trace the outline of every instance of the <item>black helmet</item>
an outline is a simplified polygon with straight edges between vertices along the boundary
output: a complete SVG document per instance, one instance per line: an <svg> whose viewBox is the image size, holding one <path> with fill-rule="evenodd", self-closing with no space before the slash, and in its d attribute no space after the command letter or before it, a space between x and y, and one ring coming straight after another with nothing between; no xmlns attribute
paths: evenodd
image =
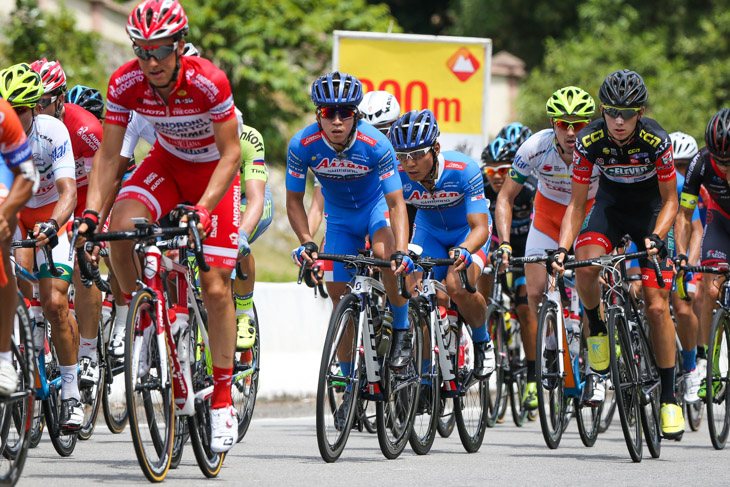
<svg viewBox="0 0 730 487"><path fill-rule="evenodd" d="M710 120L706 128L705 137L706 146L711 155L716 158L726 159L730 158L730 109L726 108L721 108Z"/></svg>
<svg viewBox="0 0 730 487"><path fill-rule="evenodd" d="M639 107L645 105L648 97L648 94L643 80L639 74L628 69L624 69L609 74L605 79L599 90L599 99L604 104L619 107Z"/></svg>

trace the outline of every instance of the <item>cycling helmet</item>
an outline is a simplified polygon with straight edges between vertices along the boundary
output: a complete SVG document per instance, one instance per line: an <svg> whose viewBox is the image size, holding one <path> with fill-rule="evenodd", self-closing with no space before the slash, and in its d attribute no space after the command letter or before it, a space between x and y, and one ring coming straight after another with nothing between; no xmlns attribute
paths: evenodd
<svg viewBox="0 0 730 487"><path fill-rule="evenodd" d="M672 143L674 156L675 161L679 159L691 159L698 153L698 145L693 136L680 132L675 132L670 134L670 138Z"/></svg>
<svg viewBox="0 0 730 487"><path fill-rule="evenodd" d="M126 30L131 39L152 40L170 37L178 39L187 34L188 30L187 18L181 4L176 0L142 0L129 15Z"/></svg>
<svg viewBox="0 0 730 487"><path fill-rule="evenodd" d="M389 136L391 142L396 151L400 151L430 147L434 145L440 133L435 116L430 110L426 109L420 111L414 110L408 112L394 122L390 129Z"/></svg>
<svg viewBox="0 0 730 487"><path fill-rule="evenodd" d="M487 164L497 162L511 162L513 161L517 151L515 145L505 138L497 136L483 151L481 157L482 163Z"/></svg>
<svg viewBox="0 0 730 487"><path fill-rule="evenodd" d="M81 85L76 85L67 92L66 101L69 103L75 104L85 109L94 115L97 119L101 120L103 118L104 102L103 97L99 90Z"/></svg>
<svg viewBox="0 0 730 487"><path fill-rule="evenodd" d="M357 107L361 102L363 98L362 83L356 78L348 74L337 71L322 76L313 83L311 91L311 98L315 106L319 107L323 106L334 105L350 106Z"/></svg>
<svg viewBox="0 0 730 487"><path fill-rule="evenodd" d="M645 105L648 97L646 87L642 78L638 73L627 69L616 71L608 75L601 86L599 92L600 101L604 104L619 107L639 107Z"/></svg>
<svg viewBox="0 0 730 487"><path fill-rule="evenodd" d="M366 94L359 106L359 110L363 115L365 121L381 129L383 125L387 128L400 117L400 106L395 96L386 91L371 91Z"/></svg>
<svg viewBox="0 0 730 487"><path fill-rule="evenodd" d="M181 55L186 56L195 56L200 57L200 53L193 43L187 42L184 46L183 54Z"/></svg>
<svg viewBox="0 0 730 487"><path fill-rule="evenodd" d="M730 108L721 108L710 120L706 128L705 137L706 147L712 156L716 158L725 159L730 158Z"/></svg>
<svg viewBox="0 0 730 487"><path fill-rule="evenodd" d="M555 91L546 103L546 107L547 115L551 118L567 116L573 116L589 118L595 113L596 106L594 100L590 94L580 88L573 86L568 86Z"/></svg>
<svg viewBox="0 0 730 487"><path fill-rule="evenodd" d="M496 137L505 139L517 147L518 147L532 135L532 133L530 129L519 122L514 122L502 128Z"/></svg>
<svg viewBox="0 0 730 487"><path fill-rule="evenodd" d="M30 66L33 70L40 74L44 90L44 94L56 96L66 92L67 87L66 80L66 76L59 61L49 61L45 58L33 62Z"/></svg>
<svg viewBox="0 0 730 487"><path fill-rule="evenodd" d="M43 94L43 86L40 75L36 72L32 70L31 66L26 63L20 63L0 71L0 96L7 101L13 106L26 106L31 108L35 107L38 101Z"/></svg>

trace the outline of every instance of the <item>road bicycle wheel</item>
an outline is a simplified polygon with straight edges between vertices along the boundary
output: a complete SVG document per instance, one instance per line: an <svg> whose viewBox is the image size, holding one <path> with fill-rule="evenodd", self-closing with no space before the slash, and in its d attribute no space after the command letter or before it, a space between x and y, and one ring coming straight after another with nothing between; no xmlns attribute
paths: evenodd
<svg viewBox="0 0 730 487"><path fill-rule="evenodd" d="M0 483L15 485L21 475L30 443L30 417L33 413L34 395L35 361L29 314L21 296L16 309L15 330L11 344L12 362L18 374L18 386L17 391L0 403L0 434L2 453L0 460Z"/></svg>
<svg viewBox="0 0 730 487"><path fill-rule="evenodd" d="M695 432L699 430L702 422L703 416L704 406L702 401L697 401L690 403L685 401L685 406L684 410L687 424L689 424L691 430Z"/></svg>
<svg viewBox="0 0 730 487"><path fill-rule="evenodd" d="M708 427L713 447L718 450L723 449L726 443L730 429L730 318L727 312L722 309L717 309L713 318L708 349L706 382L707 398L706 396Z"/></svg>
<svg viewBox="0 0 730 487"><path fill-rule="evenodd" d="M260 357L260 332L258 316L254 305L254 315L255 341L252 348L235 354L234 363L234 375L232 383L232 400L238 416L238 443L242 440L248 429L252 418L259 385Z"/></svg>
<svg viewBox="0 0 730 487"><path fill-rule="evenodd" d="M454 406L453 401L447 398L440 397L439 404L440 402L439 415L437 423L437 430L440 436L447 439L454 431L455 421Z"/></svg>
<svg viewBox="0 0 730 487"><path fill-rule="evenodd" d="M101 389L102 395L102 408L105 421L108 428L112 433L117 434L123 432L128 422L128 419L125 390L125 382L123 377L118 377L124 373L124 364L123 359L117 358L112 356L110 347L111 341L112 329L114 325L116 313L114 308L109 318L103 325L104 335L104 342L106 363L104 387ZM125 332L125 336L130 334ZM127 324L130 323L128 319Z"/></svg>
<svg viewBox="0 0 730 487"><path fill-rule="evenodd" d="M653 458L659 458L661 450L661 416L660 393L660 381L658 369L654 360L654 353L648 340L649 324L642 315L641 320L635 332L631 334L633 342L633 348L638 356L637 364L640 382L641 398L641 422L647 446Z"/></svg>
<svg viewBox="0 0 730 487"><path fill-rule="evenodd" d="M440 406L441 371L438 362L438 354L431 354L431 325L427 315L423 313L424 308L414 301L411 305L416 311L419 317L417 333L421 333L422 337L424 362L429 357L429 366L422 371L422 377L420 387L419 399L410 439L410 444L416 454L425 455L430 451L437 433L437 424L439 420Z"/></svg>
<svg viewBox="0 0 730 487"><path fill-rule="evenodd" d="M626 444L633 462L641 462L642 455L641 398L641 392L636 365L633 359L633 351L627 323L623 313L617 309L610 309L608 320L608 328L610 351L610 370L615 389L616 405L620 418ZM617 346L621 348L617 355Z"/></svg>
<svg viewBox="0 0 730 487"><path fill-rule="evenodd" d="M42 404L40 400L36 399L33 403L31 414L31 425L29 435L29 448L36 448L42 439L43 432L45 429L45 417L43 413Z"/></svg>
<svg viewBox="0 0 730 487"><path fill-rule="evenodd" d="M614 387L610 375L604 378L605 382L605 398L602 406L598 432L601 433L607 431L611 424L616 410L616 398L614 392Z"/></svg>
<svg viewBox="0 0 730 487"><path fill-rule="evenodd" d="M175 432L173 440L173 445L171 458L170 469L176 469L179 465L182 459L185 445L190 436L186 418L176 415L175 422Z"/></svg>
<svg viewBox="0 0 730 487"><path fill-rule="evenodd" d="M99 338L97 350L97 360L99 367L99 379L97 383L91 386L83 387L79 386L81 398L81 402L84 408L84 420L78 434L79 440L88 440L93 433L98 415L101 406L106 374L106 359L104 355L105 351L103 340ZM103 329L101 321L98 328L98 337L102 337Z"/></svg>
<svg viewBox="0 0 730 487"><path fill-rule="evenodd" d="M566 417L567 402L565 396L565 378L560 375L558 361L562 359L562 355L558 352L557 341L558 334L562 333L556 306L550 302L546 302L540 309L538 321L536 353L539 360L536 365L536 380L538 400L538 408L543 436L548 447L554 449L558 447L567 422Z"/></svg>
<svg viewBox="0 0 730 487"><path fill-rule="evenodd" d="M527 372L525 356L521 341L518 341L518 347L508 349L508 358L510 365L510 379L507 388L509 395L510 406L514 422L516 426L521 427L528 418L528 411L522 401L527 385ZM512 340L518 340L514 336Z"/></svg>
<svg viewBox="0 0 730 487"><path fill-rule="evenodd" d="M465 338L468 344L465 348L468 354L464 359L465 364L457 369L457 377L459 388L459 394L454 400L454 406L457 430L463 446L467 452L474 453L480 449L487 426L488 404L489 389L488 385L489 379L476 379L473 374L473 366L475 362L473 342L468 327L460 320L459 331L461 344L461 335Z"/></svg>
<svg viewBox="0 0 730 487"><path fill-rule="evenodd" d="M157 335L153 332L149 339L145 340L143 330L148 326L155 327L157 322L156 310L157 300L149 290L144 289L136 293L129 307L124 364L127 407L129 423L138 462L145 476L152 482L162 481L167 474L171 461L174 432L174 406L172 386L170 380L172 373L168 348L159 346ZM149 363L149 370L145 373L140 373L140 361ZM150 358L144 360L145 355Z"/></svg>
<svg viewBox="0 0 730 487"><path fill-rule="evenodd" d="M322 458L329 463L336 461L345 447L355 416L355 408L361 387L362 361L357 350L358 334L358 324L360 311L358 297L348 293L340 301L332 314L325 340L318 381L316 412L316 426L318 447ZM350 369L345 374L341 373L343 365Z"/></svg>
<svg viewBox="0 0 730 487"><path fill-rule="evenodd" d="M77 442L77 435L75 432L69 434L61 431L59 427L61 408L60 372L58 359L56 355L55 348L49 338L50 353L46 355L46 378L49 384L49 394L48 398L42 401L43 410L46 424L52 444L59 455L63 457L71 455ZM50 330L50 324L47 324L46 330ZM58 383L58 387L51 382Z"/></svg>
<svg viewBox="0 0 730 487"><path fill-rule="evenodd" d="M491 375L487 383L489 391L487 395L487 410L486 419L488 427L493 427L501 417L505 414L507 406L508 394L507 386L505 383L505 372L509 370L508 347L504 327L504 316L501 310L495 305L490 305L487 310L487 326L489 326L489 332L493 340L493 344L495 351L495 370Z"/></svg>
<svg viewBox="0 0 730 487"><path fill-rule="evenodd" d="M358 417L358 421L369 434L377 434L376 403L372 401L365 400L361 398L359 402Z"/></svg>
<svg viewBox="0 0 730 487"><path fill-rule="evenodd" d="M412 348L411 359L405 367L395 370L389 368L387 360L381 369L382 385L384 400L376 403L377 434L381 450L384 456L389 459L395 459L400 455L408 442L411 433L419 399L422 367L422 334L419 330L420 316L414 305L409 307L408 312L409 334L411 338Z"/></svg>
<svg viewBox="0 0 730 487"><path fill-rule="evenodd" d="M591 406L582 404L580 397L574 399L574 407L579 433L581 440L586 447L592 447L595 443L600 429L601 413L603 406ZM585 334L581 333L579 357L583 358L587 358L587 344ZM579 360L579 376L583 381L586 376L586 360Z"/></svg>

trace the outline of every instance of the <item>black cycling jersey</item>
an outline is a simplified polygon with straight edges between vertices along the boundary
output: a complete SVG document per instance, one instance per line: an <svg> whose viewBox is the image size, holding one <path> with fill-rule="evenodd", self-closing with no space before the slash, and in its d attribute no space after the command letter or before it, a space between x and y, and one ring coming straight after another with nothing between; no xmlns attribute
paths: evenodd
<svg viewBox="0 0 730 487"><path fill-rule="evenodd" d="M525 182L522 188L514 200L512 214L512 221L509 240L513 250L514 255L523 257L525 249L527 236L531 225L534 199L536 190L536 181L534 177L530 176ZM486 177L484 177L484 192L486 197L490 202L490 211L492 222L496 222L495 215L496 208L497 194L490 185ZM493 237L498 238L501 242L502 238L497 235L496 228L493 228Z"/></svg>
<svg viewBox="0 0 730 487"><path fill-rule="evenodd" d="M703 148L691 161L687 171L681 198L681 205L688 208L693 209L698 203L701 187L704 186L710 196L710 200L706 202L707 209L718 210L725 218L730 218L730 185L725 174L721 172L707 149Z"/></svg>
<svg viewBox="0 0 730 487"><path fill-rule="evenodd" d="M619 147L609 136L604 118L596 120L580 131L576 139L573 161L573 180L578 183L589 184L594 165L599 165L600 175L599 192L609 190L624 192L628 189L640 191L652 190L658 192L658 181L668 181L675 178L675 171L671 141L667 133L655 120L644 117L637 123L636 132L627 144Z"/></svg>

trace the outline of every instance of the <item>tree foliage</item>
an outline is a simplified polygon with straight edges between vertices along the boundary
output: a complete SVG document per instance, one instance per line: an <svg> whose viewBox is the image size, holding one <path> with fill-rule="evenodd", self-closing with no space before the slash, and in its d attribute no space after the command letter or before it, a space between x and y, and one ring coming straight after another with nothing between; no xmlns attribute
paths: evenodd
<svg viewBox="0 0 730 487"><path fill-rule="evenodd" d="M37 0L16 0L16 9L2 26L3 40L0 46L0 59L3 68L21 62L29 63L44 57L50 60L59 60L63 67L70 87L76 84L83 84L91 86L106 86L108 79L100 60L100 36L95 33L89 33L76 29L74 15L62 3L57 13L39 9Z"/></svg>
<svg viewBox="0 0 730 487"><path fill-rule="evenodd" d="M329 70L331 65L332 31L337 29L361 31L387 31L393 20L386 5L368 5L365 0L353 0L346 2L335 0L282 0L274 2L267 0L190 0L185 3L191 26L188 39L200 49L203 56L211 60L225 71L231 81L237 107L243 112L245 121L259 129L267 142L267 148L273 162L284 160L287 143L287 128L300 121L305 114L313 112L308 89L316 77ZM396 23L392 30L401 31Z"/></svg>

